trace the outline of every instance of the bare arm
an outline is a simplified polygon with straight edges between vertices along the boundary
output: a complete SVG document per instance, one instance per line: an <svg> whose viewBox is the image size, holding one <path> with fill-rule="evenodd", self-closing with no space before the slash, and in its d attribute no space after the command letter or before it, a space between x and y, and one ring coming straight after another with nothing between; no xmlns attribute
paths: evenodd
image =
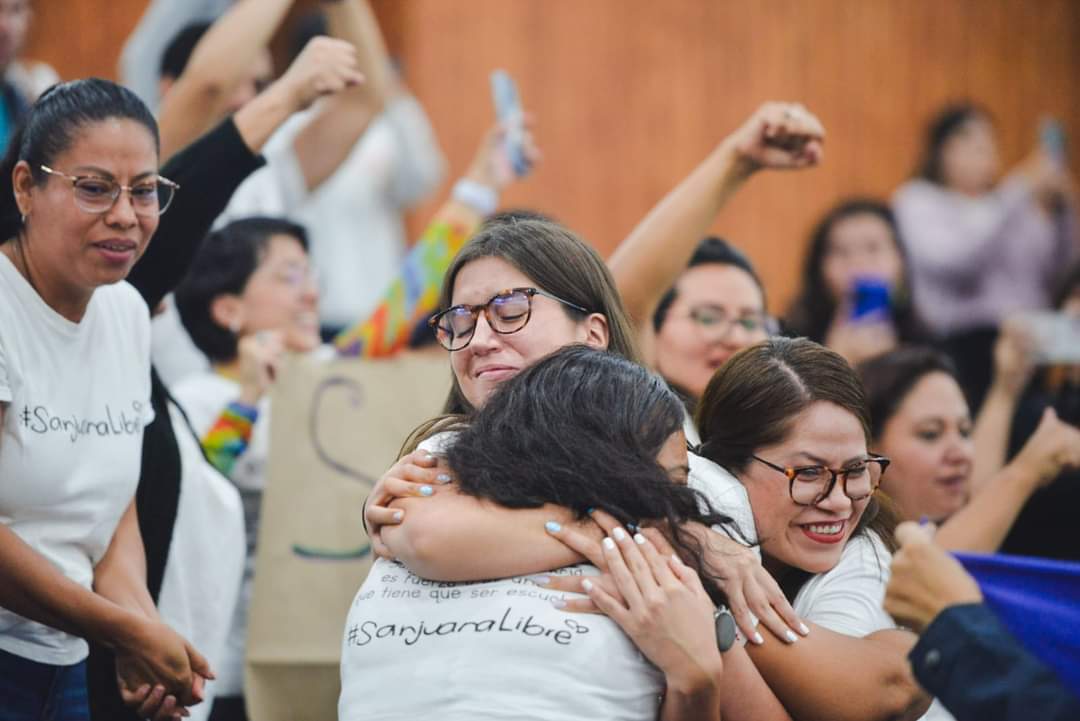
<svg viewBox="0 0 1080 721"><path fill-rule="evenodd" d="M914 634L899 630L884 630L862 637L848 636L814 625L808 636L791 645L772 642L747 647L750 656L763 677L795 719L802 721L870 721L892 719L916 719L924 713L929 703L912 676L906 655L916 642Z"/></svg>
<svg viewBox="0 0 1080 721"><path fill-rule="evenodd" d="M1022 326L1014 321L1006 321L1002 326L994 351L995 371L993 381L977 417L973 432L975 451L973 475L973 493L977 494L1002 468L1005 464L1012 421L1021 396L1033 370L1032 349L1033 341Z"/></svg>
<svg viewBox="0 0 1080 721"><path fill-rule="evenodd" d="M376 20L367 0L347 0L324 4L331 34L355 47L358 70L365 81L327 100L314 117L296 137L293 144L308 189L315 189L336 171L362 136L373 118L381 113L390 91L391 79L387 52Z"/></svg>
<svg viewBox="0 0 1080 721"><path fill-rule="evenodd" d="M582 562L583 558L544 531L546 523L551 522L567 525L576 523L573 513L565 508L549 505L535 509L508 509L459 492L448 485L429 497L397 498L389 506L405 512L401 524L383 526L381 533L382 539L392 556L406 564L417 576L440 581L470 581L538 573Z"/></svg>
<svg viewBox="0 0 1080 721"><path fill-rule="evenodd" d="M776 103L770 103L763 106L738 130L727 138L683 181L655 207L616 250L609 262L618 289L635 324L644 329L662 296L684 269L694 250L720 211L756 170L766 167L799 168L816 164L821 158L824 132L818 120L799 106Z"/></svg>
<svg viewBox="0 0 1080 721"><path fill-rule="evenodd" d="M119 607L68 579L5 525L0 524L0 606L20 615L69 633L112 647L124 633L129 614ZM0 403L0 427L2 427L7 408L6 404Z"/></svg>
<svg viewBox="0 0 1080 721"><path fill-rule="evenodd" d="M210 128L225 115L230 97L239 84L253 59L266 48L271 38L293 4L293 0L241 0L213 24L195 48L184 71L162 102L159 117L162 162Z"/></svg>
<svg viewBox="0 0 1080 721"><path fill-rule="evenodd" d="M157 610L146 586L146 562L143 544L138 524L135 502L132 501L121 520L105 555L94 569L94 591L122 607L152 619L160 619Z"/></svg>

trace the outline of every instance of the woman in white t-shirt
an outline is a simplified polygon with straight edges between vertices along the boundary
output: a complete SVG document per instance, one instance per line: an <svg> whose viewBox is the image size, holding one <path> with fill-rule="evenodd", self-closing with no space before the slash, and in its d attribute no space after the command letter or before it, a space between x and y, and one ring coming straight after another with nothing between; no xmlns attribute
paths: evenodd
<svg viewBox="0 0 1080 721"><path fill-rule="evenodd" d="M150 422L149 316L141 297L123 281L146 247L177 186L158 175L158 136L154 118L132 92L96 78L57 85L35 102L0 170L0 419L0 718L87 719L85 662L88 638L113 648L123 698L142 715L170 719L201 699L202 684L213 675L203 657L160 620L147 590L134 499L140 465L143 427Z"/></svg>
<svg viewBox="0 0 1080 721"><path fill-rule="evenodd" d="M911 675L905 655L915 641L914 635L898 629L880 607L888 578L889 542L895 518L887 503L873 493L888 461L868 455L869 421L861 383L841 356L807 340L773 339L737 353L713 378L701 399L696 420L706 441L699 450L705 457L690 455L690 485L704 492L717 509L737 520L744 538L757 542L765 568L777 578L808 628L803 638L789 637L786 644L760 635L745 648L766 682L796 719L861 719L917 718L928 704ZM469 515L476 528L472 538L453 544L463 554L481 537L493 546L489 558L472 564L526 570L553 566L559 556L537 540L534 528L512 533L501 516L484 525L478 515ZM429 574L446 573L446 548L434 549L446 536L426 532L440 524L423 497L393 502L412 522L380 529L398 556L420 561ZM591 558L598 550L586 531L565 522L548 534L568 543L568 549ZM554 577L543 588L554 591L580 590L578 580ZM726 546L708 554L708 562L728 564ZM433 496L453 501L458 495L433 485ZM600 579L589 593L595 599L599 588L614 594L612 586ZM518 510L520 524L540 524L523 515L530 512ZM616 535L616 523L601 520L607 532ZM597 610L587 604L572 603L573 610ZM561 509L551 505L544 512L555 518ZM442 502L439 513L453 512L448 502ZM470 571L463 563L461 579ZM835 475L819 465L839 470Z"/></svg>
<svg viewBox="0 0 1080 721"><path fill-rule="evenodd" d="M796 644L763 643L750 648L751 657L771 687L797 719L860 719L915 718L925 711L927 703L910 674L905 654L916 642L914 635L896 628L881 606L887 580L895 515L887 498L876 491L889 459L870 454L870 419L863 387L854 371L840 355L807 339L774 338L738 353L715 375L702 396L696 418L704 441L698 451L704 459L692 472L705 491L734 487L724 511L748 503L753 526L743 528L744 534L759 541L763 562L792 599L795 610L811 627L811 632ZM740 504L736 480L746 492Z"/></svg>
<svg viewBox="0 0 1080 721"><path fill-rule="evenodd" d="M685 483L686 459L682 403L659 376L616 354L578 345L562 349L503 383L482 410L434 438L459 479L456 490L463 495L508 508L539 508L549 503L572 509L579 519L587 519L590 509L604 509L627 524L644 518L676 530L669 542L686 558L686 565L660 556L642 534L616 534L606 541L606 554L595 559L626 579L613 554L617 539L630 566L640 571L648 558L658 561L627 591L628 606L613 607L613 617L566 615L567 596L543 591L524 577L466 583L438 583L423 579L402 563L378 559L350 609L343 646L340 719L413 719L437 713L447 719L493 718L546 720L590 718L655 720L663 697L663 718L683 718L686 712L711 705L701 718L718 717L722 705L739 708L726 719L788 719L740 647L721 657L714 628L713 600L723 599L710 582L708 594L696 579L706 574L696 537L680 529L685 522L728 523ZM551 572L581 582L599 573L594 565L574 565ZM432 682L398 688L397 679L420 677ZM678 604L682 613L665 613Z"/></svg>

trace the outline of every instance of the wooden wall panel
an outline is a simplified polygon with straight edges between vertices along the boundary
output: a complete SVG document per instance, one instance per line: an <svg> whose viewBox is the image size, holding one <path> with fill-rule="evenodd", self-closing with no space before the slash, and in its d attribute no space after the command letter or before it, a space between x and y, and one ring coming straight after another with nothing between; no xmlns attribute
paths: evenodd
<svg viewBox="0 0 1080 721"><path fill-rule="evenodd" d="M825 166L809 173L756 178L719 219L715 229L742 246L760 266L778 309L790 298L808 228L827 206L851 193L887 196L914 167L926 118L946 100L969 97L985 104L998 120L1004 161L1012 165L1034 146L1038 118L1045 112L1062 118L1071 139L1072 167L1080 169L1080 3L1068 0L665 0L373 0L391 48L403 61L408 82L427 107L456 174L464 168L481 131L491 120L487 73L500 66L517 77L526 103L534 111L545 160L535 177L505 195L508 204L532 206L557 216L608 253L643 214L759 103L768 99L799 99L821 116L829 131ZM94 73L112 76L122 41L140 14L146 0L39 0L32 54L50 61L66 76ZM412 218L415 228L433 211L435 200Z"/></svg>
<svg viewBox="0 0 1080 721"><path fill-rule="evenodd" d="M546 161L534 178L506 195L509 204L534 206L556 215L608 253L639 218L759 103L770 98L801 100L821 116L829 131L826 164L812 173L758 177L718 220L715 229L745 248L760 266L778 309L791 296L807 231L823 210L849 193L887 196L914 168L926 119L949 99L974 98L989 107L999 123L1004 161L1012 165L1034 146L1038 117L1046 112L1064 119L1069 137L1080 140L1080 3L1058 0L1030 3L1019 0L777 0L706 2L694 0L473 0L467 2L381 0L377 5L393 28L392 39L405 61L408 81L428 108L455 170L463 169L479 131L490 119L486 73L503 66L517 77L527 104L535 112ZM1080 167L1076 141L1072 143L1072 167Z"/></svg>
<svg viewBox="0 0 1080 721"><path fill-rule="evenodd" d="M124 41L135 26L147 4L147 0L31 0L35 12L26 55L49 62L64 79L92 76L116 79L118 58Z"/></svg>

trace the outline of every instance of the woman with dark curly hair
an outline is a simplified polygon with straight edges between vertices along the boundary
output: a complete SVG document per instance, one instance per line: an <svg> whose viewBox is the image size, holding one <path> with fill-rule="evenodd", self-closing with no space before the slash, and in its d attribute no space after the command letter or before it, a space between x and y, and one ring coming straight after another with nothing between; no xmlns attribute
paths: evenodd
<svg viewBox="0 0 1080 721"><path fill-rule="evenodd" d="M709 526L729 523L700 493L688 487L682 404L663 379L618 354L581 345L564 348L506 380L468 421L445 429L437 438L448 466L459 479L454 491L500 507L540 509L551 503L569 509L582 521L602 509L621 523L593 558L615 576L625 602L608 605L610 615L569 616L562 612L572 596L545 591L521 578L445 584L426 581L401 562L377 559L350 610L343 647L340 719L413 719L438 711L441 716L529 719L611 718L652 720L658 718L658 697L665 696L659 718L716 718L739 719L788 719L740 645L721 655L714 626L713 603L724 600L710 579L699 540L682 526L692 522ZM599 572L593 565L578 564L549 572L581 583L575 590L603 593L588 581ZM406 678L448 678L448 682L411 684L406 694L396 683ZM394 546L397 527L384 528L385 541ZM637 524L664 529L647 537Z"/></svg>

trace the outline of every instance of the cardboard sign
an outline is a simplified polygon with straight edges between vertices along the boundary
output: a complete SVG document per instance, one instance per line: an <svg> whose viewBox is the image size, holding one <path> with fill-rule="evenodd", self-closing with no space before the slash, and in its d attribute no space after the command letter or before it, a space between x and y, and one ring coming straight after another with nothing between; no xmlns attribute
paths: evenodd
<svg viewBox="0 0 1080 721"><path fill-rule="evenodd" d="M323 363L308 357L294 357L284 366L273 391L270 466L262 506L253 594L250 612L245 688L248 716L259 721L332 721L337 718L340 651L348 608L372 564L370 545L362 526L362 503L377 479L394 463L402 442L417 425L439 413L450 386L450 372L445 355L414 354L383 361L337 360Z"/></svg>

